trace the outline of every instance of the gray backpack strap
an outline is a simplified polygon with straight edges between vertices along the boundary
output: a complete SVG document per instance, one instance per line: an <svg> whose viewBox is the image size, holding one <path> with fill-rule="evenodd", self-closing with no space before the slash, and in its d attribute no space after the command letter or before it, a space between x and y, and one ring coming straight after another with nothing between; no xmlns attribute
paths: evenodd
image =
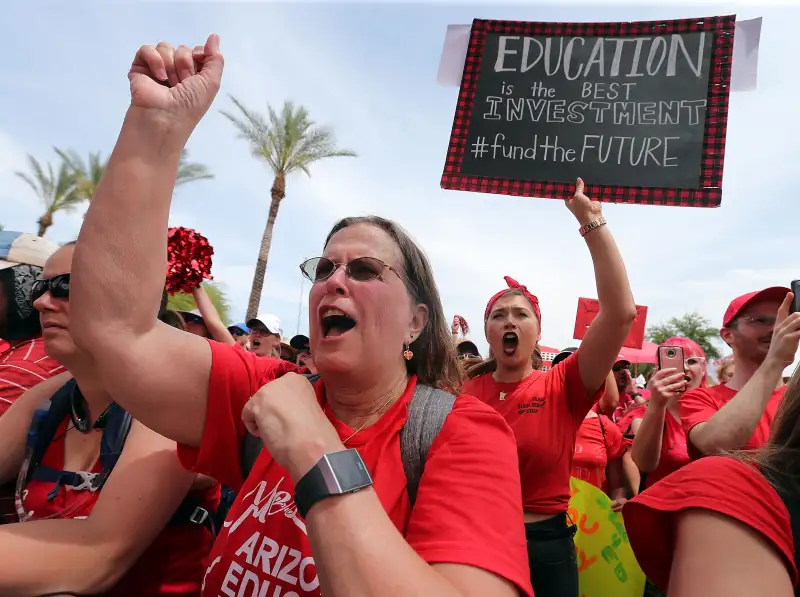
<svg viewBox="0 0 800 597"><path fill-rule="evenodd" d="M407 480L407 490L412 509L415 503L418 488L424 469L425 462L431 445L441 430L447 416L452 410L456 397L445 391L421 384L417 384L408 407L408 418L400 433L401 455Z"/></svg>
<svg viewBox="0 0 800 597"><path fill-rule="evenodd" d="M407 480L407 490L412 508L415 502L418 488L429 449L442 427L447 416L453 408L455 397L447 392L418 383L408 407L408 418L400 433L401 455ZM263 447L260 438L247 433L242 444L240 455L240 462L243 478L248 477Z"/></svg>

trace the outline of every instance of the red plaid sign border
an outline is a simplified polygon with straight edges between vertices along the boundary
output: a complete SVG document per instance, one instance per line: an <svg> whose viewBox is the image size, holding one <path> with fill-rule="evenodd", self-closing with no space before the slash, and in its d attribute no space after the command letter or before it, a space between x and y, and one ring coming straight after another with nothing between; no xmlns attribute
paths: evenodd
<svg viewBox="0 0 800 597"><path fill-rule="evenodd" d="M675 34L705 31L714 32L702 161L701 189L679 189L644 187L629 187L587 184L586 193L592 198L602 202L693 207L716 207L720 206L722 184L735 22L735 15L704 18L641 22L595 23L553 23L487 20L474 19L472 28L441 186L445 189L519 196L566 199L572 196L574 188L572 183L545 181L528 181L459 175L465 149L486 33L541 36L630 36Z"/></svg>

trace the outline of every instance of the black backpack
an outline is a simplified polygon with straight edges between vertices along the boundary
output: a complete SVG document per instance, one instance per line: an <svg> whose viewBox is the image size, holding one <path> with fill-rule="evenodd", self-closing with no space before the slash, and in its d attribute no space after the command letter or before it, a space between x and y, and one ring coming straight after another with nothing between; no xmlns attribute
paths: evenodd
<svg viewBox="0 0 800 597"><path fill-rule="evenodd" d="M410 503L413 509L428 452L454 405L455 396L445 391L418 383L408 406L408 417L400 434L401 456L407 481L407 490ZM247 478L263 448L261 439L248 433L243 442L240 453L240 462L243 478ZM225 486L216 524L220 529L228 512L236 497L236 492ZM307 376L312 383L320 376Z"/></svg>

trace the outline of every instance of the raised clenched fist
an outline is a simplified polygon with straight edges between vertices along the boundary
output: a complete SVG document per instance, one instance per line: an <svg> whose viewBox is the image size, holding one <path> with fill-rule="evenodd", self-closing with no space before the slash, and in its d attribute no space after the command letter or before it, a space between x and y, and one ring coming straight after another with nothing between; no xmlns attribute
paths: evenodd
<svg viewBox="0 0 800 597"><path fill-rule="evenodd" d="M219 36L211 34L204 46L189 47L182 45L177 48L163 41L154 46L148 45L142 46L137 52L128 75L130 83L132 107L144 111L155 119L186 128L191 132L210 107L220 87L224 61L220 48Z"/></svg>

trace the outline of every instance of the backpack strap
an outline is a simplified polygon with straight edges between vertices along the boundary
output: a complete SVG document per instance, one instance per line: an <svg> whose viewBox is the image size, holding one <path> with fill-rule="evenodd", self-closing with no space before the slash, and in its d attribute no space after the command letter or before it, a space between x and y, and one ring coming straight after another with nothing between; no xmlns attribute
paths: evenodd
<svg viewBox="0 0 800 597"><path fill-rule="evenodd" d="M448 392L418 383L408 407L408 417L405 424L400 433L401 455L407 482L407 491L412 510L415 503L419 485L423 472L429 449L442 428L447 416L452 410L456 397Z"/></svg>
<svg viewBox="0 0 800 597"><path fill-rule="evenodd" d="M112 403L107 411L101 440L100 455L101 472L92 483L93 490L97 491L101 489L114 468L122 452L132 424L132 416L115 403Z"/></svg>
<svg viewBox="0 0 800 597"><path fill-rule="evenodd" d="M606 457L608 457L608 453L607 438L605 429L604 424L602 420L602 415L598 413L598 420L600 427L603 439L604 448L606 453Z"/></svg>
<svg viewBox="0 0 800 597"><path fill-rule="evenodd" d="M264 447L263 443L259 437L253 435L248 432L245 436L240 449L240 466L242 473L242 478L246 479L249 475L259 455ZM319 374L310 374L303 374L312 385L320 378Z"/></svg>
<svg viewBox="0 0 800 597"><path fill-rule="evenodd" d="M75 379L70 379L52 395L45 408L40 408L35 412L27 437L28 447L31 451L31 459L25 481L25 486L33 477L34 473L41 463L48 448L52 442L60 425L69 414L71 394L76 384Z"/></svg>
<svg viewBox="0 0 800 597"><path fill-rule="evenodd" d="M418 383L408 407L408 418L400 434L401 454L407 482L407 490L412 508L415 502L418 488L429 449L442 427L447 416L451 412L456 398L451 393ZM252 470L254 464L264 446L260 438L247 433L242 443L240 454L240 464L243 478L247 478ZM317 375L306 375L313 384L320 377Z"/></svg>
<svg viewBox="0 0 800 597"><path fill-rule="evenodd" d="M31 479L56 484L47 499L54 499L58 494L59 487L65 485L80 489L89 489L93 492L101 490L117 463L124 447L133 421L131 415L114 402L105 413L99 458L101 469L100 473L75 472L55 469L41 464L45 454L52 442L59 427L70 412L72 394L77 387L75 380L71 379L54 393L48 404L49 408L37 410L28 433L28 446L33 450L25 482L26 486ZM209 512L202 506L201 502L189 494L180 505L169 522L170 525L191 523L206 525L216 536L216 530Z"/></svg>

